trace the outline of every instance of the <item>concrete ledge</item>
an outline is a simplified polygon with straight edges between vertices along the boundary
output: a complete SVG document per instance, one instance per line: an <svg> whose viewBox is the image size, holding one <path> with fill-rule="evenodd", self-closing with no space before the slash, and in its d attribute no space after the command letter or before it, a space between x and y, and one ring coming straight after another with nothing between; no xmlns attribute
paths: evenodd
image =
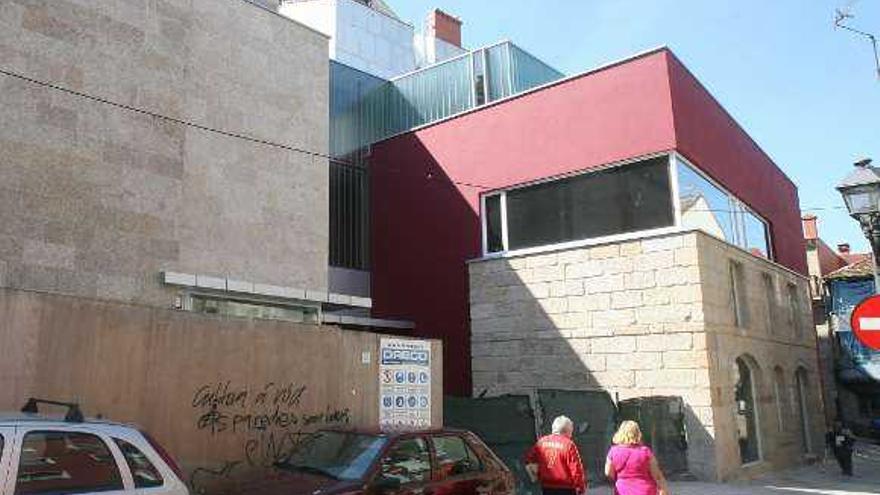
<svg viewBox="0 0 880 495"><path fill-rule="evenodd" d="M166 271L161 273L161 279L164 284L174 286L205 289L228 292L233 292L238 294L266 296L291 301L301 301L330 304L340 306L364 308L372 308L372 299L368 298L316 290L311 290L257 283L248 281L198 274L191 274Z"/></svg>

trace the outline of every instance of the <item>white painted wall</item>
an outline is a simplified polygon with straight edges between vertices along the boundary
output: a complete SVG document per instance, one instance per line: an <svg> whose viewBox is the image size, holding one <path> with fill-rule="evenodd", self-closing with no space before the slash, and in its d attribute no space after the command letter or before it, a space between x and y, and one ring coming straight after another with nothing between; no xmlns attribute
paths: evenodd
<svg viewBox="0 0 880 495"><path fill-rule="evenodd" d="M416 33L414 37L414 45L416 56L416 64L418 68L424 67L441 62L450 58L466 53L467 50L435 37L428 33L427 28L425 33Z"/></svg>
<svg viewBox="0 0 880 495"><path fill-rule="evenodd" d="M339 62L380 77L388 79L416 69L416 59L413 41L414 30L412 26L370 8L353 0L305 0L283 3L279 9L280 13L331 36L329 48L329 57Z"/></svg>
<svg viewBox="0 0 880 495"><path fill-rule="evenodd" d="M283 1L277 10L280 14L297 21L323 33L331 37L330 44L332 53L333 40L336 30L336 0L308 0L295 2L287 1Z"/></svg>

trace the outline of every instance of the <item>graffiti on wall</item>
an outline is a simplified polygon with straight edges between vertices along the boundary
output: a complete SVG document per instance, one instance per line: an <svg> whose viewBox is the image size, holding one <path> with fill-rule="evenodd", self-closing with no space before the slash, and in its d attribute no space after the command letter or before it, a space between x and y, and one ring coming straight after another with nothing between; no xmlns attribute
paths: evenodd
<svg viewBox="0 0 880 495"><path fill-rule="evenodd" d="M284 460L310 433L323 427L347 425L351 422L350 409L336 407L328 404L316 410L304 408L305 397L309 393L307 385L291 382L285 383L267 382L257 386L236 384L230 380L201 385L194 390L191 403L196 430L212 438L234 437L240 446L233 459L226 462L215 469L202 468L194 470L189 481L195 493L207 493L202 487L211 482L224 479L232 479L240 469L255 467L269 467Z"/></svg>

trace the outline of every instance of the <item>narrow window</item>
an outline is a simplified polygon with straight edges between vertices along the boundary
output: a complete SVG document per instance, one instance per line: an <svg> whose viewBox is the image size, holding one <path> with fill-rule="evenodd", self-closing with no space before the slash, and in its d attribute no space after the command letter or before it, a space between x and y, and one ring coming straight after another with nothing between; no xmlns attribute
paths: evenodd
<svg viewBox="0 0 880 495"><path fill-rule="evenodd" d="M807 400L808 396L808 381L807 370L803 368L799 368L795 375L795 381L796 403L799 419L799 424L801 436L801 445L803 453L811 453L812 447L809 435L810 428L809 421L809 412Z"/></svg>
<svg viewBox="0 0 880 495"><path fill-rule="evenodd" d="M735 391L736 419L737 434L742 465L758 461L761 457L760 450L758 420L758 412L756 406L756 392L751 369L742 356L736 360L737 379Z"/></svg>
<svg viewBox="0 0 880 495"><path fill-rule="evenodd" d="M502 222L501 205L501 195L494 195L485 198L486 243L486 253L493 253L504 251L503 244Z"/></svg>
<svg viewBox="0 0 880 495"><path fill-rule="evenodd" d="M774 397L776 404L778 424L778 428L779 432L785 432L785 425L784 421L785 417L785 399L784 395L785 387L784 371L779 367L774 368Z"/></svg>
<svg viewBox="0 0 880 495"><path fill-rule="evenodd" d="M731 298L733 303L733 307L736 327L745 328L749 325L749 316L746 297L744 269L741 263L730 261L730 267L731 289Z"/></svg>
<svg viewBox="0 0 880 495"><path fill-rule="evenodd" d="M767 316L768 332L771 334L775 333L776 314L778 310L778 304L776 288L772 274L764 273L762 277L767 303Z"/></svg>
<svg viewBox="0 0 880 495"><path fill-rule="evenodd" d="M801 337L802 330L801 327L801 303L798 288L796 284L789 283L787 289L788 289L789 309L788 319L796 337Z"/></svg>

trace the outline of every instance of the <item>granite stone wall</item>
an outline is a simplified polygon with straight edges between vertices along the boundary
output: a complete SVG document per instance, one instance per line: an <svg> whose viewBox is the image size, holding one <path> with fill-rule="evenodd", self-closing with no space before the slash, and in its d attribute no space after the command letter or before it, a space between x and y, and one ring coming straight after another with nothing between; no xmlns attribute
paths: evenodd
<svg viewBox="0 0 880 495"><path fill-rule="evenodd" d="M174 295L159 283L160 270L208 274L313 290L327 290L328 204L327 140L328 90L327 38L305 27L243 0L11 0L0 3L0 69L23 77L0 76L0 286L168 306Z"/></svg>
<svg viewBox="0 0 880 495"><path fill-rule="evenodd" d="M771 370L778 362L793 373L798 362L815 374L815 340L809 329L809 306L805 279L775 264L756 257L700 232L683 233L524 256L473 261L470 265L470 281L472 360L475 394L530 393L539 388L575 390L603 389L622 399L650 396L681 396L686 406L689 469L704 479L735 477L740 473L733 410L733 387L728 360L750 353ZM781 290L794 283L804 300L797 317L803 331L777 329L769 346L766 311L761 309L762 272L772 274ZM731 258L743 263L746 276L745 296L749 301L755 330L734 329L728 265ZM786 463L785 455L798 454L793 443L794 426L781 436L768 426L762 430L769 465ZM767 383L758 384L763 410L767 407ZM783 322L787 313L781 302L774 311ZM821 411L817 390L811 406ZM794 455L788 462L797 462L802 456Z"/></svg>

